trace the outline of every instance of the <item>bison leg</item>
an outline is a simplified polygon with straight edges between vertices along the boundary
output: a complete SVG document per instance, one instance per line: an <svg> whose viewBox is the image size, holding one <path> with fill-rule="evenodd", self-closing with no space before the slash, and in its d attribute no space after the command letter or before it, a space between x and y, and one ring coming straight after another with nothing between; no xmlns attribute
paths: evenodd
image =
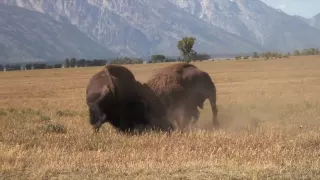
<svg viewBox="0 0 320 180"><path fill-rule="evenodd" d="M199 110L197 109L197 105L192 101L187 101L181 108L182 110L180 118L180 122L179 124L180 128L184 129L188 127L189 129L189 127L197 122L199 118L200 114Z"/></svg>
<svg viewBox="0 0 320 180"><path fill-rule="evenodd" d="M177 116L176 117L176 122L178 126L179 129L183 132L185 129L187 125L190 121L191 117L187 111L188 111L188 109L184 107L186 106L181 106L176 112Z"/></svg>
<svg viewBox="0 0 320 180"><path fill-rule="evenodd" d="M210 105L211 103L212 117L213 115L212 119L212 123L214 128L219 128L220 126L220 125L217 119L218 109L216 103L216 92L215 92L209 97Z"/></svg>
<svg viewBox="0 0 320 180"><path fill-rule="evenodd" d="M169 121L171 124L171 128L172 126L174 130L175 129L182 131L184 129L185 121L185 106L182 104L178 105L172 106L168 109L168 118L170 119ZM174 124L176 125L173 125Z"/></svg>
<svg viewBox="0 0 320 180"><path fill-rule="evenodd" d="M192 118L191 123L193 125L199 120L200 114L199 109L198 111L197 106L193 111L192 116L191 114Z"/></svg>
<svg viewBox="0 0 320 180"><path fill-rule="evenodd" d="M190 126L194 125L198 119L199 118L199 114L200 114L197 108L196 107L194 108L185 109L185 112L183 118L184 122L183 127L184 129L189 128L190 128Z"/></svg>
<svg viewBox="0 0 320 180"><path fill-rule="evenodd" d="M177 129L181 129L182 123L181 121L182 117L181 119L182 114L182 110L179 108L174 108L170 109L170 118L172 122L175 122Z"/></svg>

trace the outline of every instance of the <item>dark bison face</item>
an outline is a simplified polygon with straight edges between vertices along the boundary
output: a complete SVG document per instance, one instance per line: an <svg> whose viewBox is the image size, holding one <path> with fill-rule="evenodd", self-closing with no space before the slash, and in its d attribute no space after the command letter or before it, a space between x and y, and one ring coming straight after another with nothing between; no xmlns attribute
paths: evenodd
<svg viewBox="0 0 320 180"><path fill-rule="evenodd" d="M136 118L135 125L135 129L139 131L150 130L154 130L159 131L159 130L167 132L174 129L173 125L169 122L167 118L166 113L163 108L161 110L162 104L158 104L156 107L153 103L145 99L141 99L138 103L135 104L135 107L132 107L132 110L135 110L135 120Z"/></svg>
<svg viewBox="0 0 320 180"><path fill-rule="evenodd" d="M135 95L135 100L128 104L128 110L133 118L134 118L134 124L136 128L142 130L142 129L149 130L153 129L151 130L159 129L163 131L168 131L170 128L173 129L173 125L169 123L168 119L166 117L166 109L160 100L147 84L142 84L139 82L137 82L138 92L136 96Z"/></svg>
<svg viewBox="0 0 320 180"><path fill-rule="evenodd" d="M89 121L91 125L94 130L94 131L98 131L98 130L101 126L106 120L106 114L101 111L98 106L94 105L90 105L92 106L89 106Z"/></svg>
<svg viewBox="0 0 320 180"><path fill-rule="evenodd" d="M132 130L136 128L134 127L141 126L146 126L150 124L150 122L148 118L146 107L146 104L141 100L137 99L127 103L123 116L126 118L124 118L128 123L128 125Z"/></svg>

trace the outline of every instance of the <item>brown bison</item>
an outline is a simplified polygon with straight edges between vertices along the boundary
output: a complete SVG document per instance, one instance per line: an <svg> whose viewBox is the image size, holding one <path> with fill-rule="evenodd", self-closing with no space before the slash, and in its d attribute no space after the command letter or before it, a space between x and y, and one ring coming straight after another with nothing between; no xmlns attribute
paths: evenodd
<svg viewBox="0 0 320 180"><path fill-rule="evenodd" d="M164 107L160 100L146 84L142 84L136 80L132 72L124 66L112 65L108 65L93 76L89 81L86 91L86 102L88 106L90 119L90 123L95 131L96 133L104 122L108 122L119 131L124 132L128 132L130 133L139 128L144 127L144 129L159 129L163 131L167 131L173 128L172 124L167 120Z"/></svg>
<svg viewBox="0 0 320 180"><path fill-rule="evenodd" d="M219 127L219 124L217 120L217 114L218 112L216 102L216 88L208 73L205 72L199 69L194 65L187 63L179 63L177 64L169 65L157 71L147 82L149 86L157 95L163 102L167 108L168 115L173 119L176 119L177 125L182 129L184 129L186 125L190 123L192 118L194 119L194 122L198 120L199 116L199 112L197 107L203 108L204 100L209 99L211 105L211 109L213 114L212 122L214 127Z"/></svg>

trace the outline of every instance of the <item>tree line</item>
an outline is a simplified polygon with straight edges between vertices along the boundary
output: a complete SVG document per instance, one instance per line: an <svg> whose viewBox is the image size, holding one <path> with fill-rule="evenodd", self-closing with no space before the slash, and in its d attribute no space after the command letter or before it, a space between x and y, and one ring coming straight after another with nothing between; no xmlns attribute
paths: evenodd
<svg viewBox="0 0 320 180"><path fill-rule="evenodd" d="M0 65L0 70L4 70L8 71L15 70L43 69L62 68L86 67L95 66L103 66L109 64L141 64L145 62L140 58L121 57L116 59L108 60L103 60L99 59L91 60L80 59L78 60L75 58L66 58L63 64L56 64L52 65L44 63L30 63L22 65L14 64ZM158 54L152 55L150 60L146 63L154 63L173 62L177 61L181 62L184 61L188 62L193 61L200 61L212 58L206 54L199 54L192 49L196 39L193 37L185 37L177 43L177 49L181 52L182 58L168 58L164 55Z"/></svg>
<svg viewBox="0 0 320 180"><path fill-rule="evenodd" d="M103 66L109 64L143 64L144 62L141 58L117 57L119 58L109 60L101 59L97 59L91 60L71 58L66 58L63 63L50 65L45 63L30 63L22 65L14 64L0 65L0 71L22 70L37 69L67 68L84 67L99 66ZM210 55L203 53L198 53L193 49L196 39L195 37L184 37L179 41L177 43L177 48L180 53L180 57L176 58L169 58L164 55L160 54L155 54L151 56L151 60L147 61L147 63L153 63L176 62L184 62L201 61L211 59ZM252 58L259 58L261 57L266 59L273 58L283 58L291 56L290 52L283 54L279 52L263 52L259 54L258 52L253 52ZM308 55L319 55L319 50L316 48L309 48L311 49L295 50L292 52L293 56ZM247 59L251 56L246 55L244 56L236 56L235 59Z"/></svg>
<svg viewBox="0 0 320 180"><path fill-rule="evenodd" d="M107 64L142 64L143 60L136 58L131 58L125 57L123 58L119 58L111 60L96 59L92 60L81 59L71 58L66 58L63 63L52 64L42 63L36 63L18 64L14 64L0 65L0 71L7 70L5 71L20 70L43 69L62 68L69 68L82 67L103 66Z"/></svg>
<svg viewBox="0 0 320 180"><path fill-rule="evenodd" d="M319 49L317 48L308 48L310 49L297 50L297 49L292 52L285 53L277 52L263 52L259 54L258 52L254 52L252 55L252 58L263 58L267 59L272 58L286 58L290 56L301 56L316 55L320 55ZM244 56L237 56L234 58L238 60L241 59L247 59L251 56L246 55Z"/></svg>
<svg viewBox="0 0 320 180"><path fill-rule="evenodd" d="M98 66L104 66L108 64L117 64L121 65L128 64L142 64L145 62L140 58L121 57L116 59L108 60L98 59L90 60L82 59L70 58L66 58L63 63L52 64L42 63L36 63L18 64L14 64L0 65L0 71L28 70L37 69L43 69L64 68L89 67ZM154 63L175 62L180 62L184 59L178 58L174 58L166 57L165 55L157 54L156 54L151 56L151 60L150 60L145 63ZM196 56L192 56L192 61L200 61L208 59L210 59L210 56L206 54L199 54Z"/></svg>

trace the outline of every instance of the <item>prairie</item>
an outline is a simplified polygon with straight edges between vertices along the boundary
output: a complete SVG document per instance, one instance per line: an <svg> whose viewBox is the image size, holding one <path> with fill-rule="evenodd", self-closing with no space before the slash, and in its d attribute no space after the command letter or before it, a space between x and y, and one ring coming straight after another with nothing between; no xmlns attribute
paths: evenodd
<svg viewBox="0 0 320 180"><path fill-rule="evenodd" d="M211 61L195 62L196 66L210 74L217 87L218 120L223 125L219 131L210 130L211 114L208 101L201 111L200 120L190 132L182 134L176 133L169 137L160 133L149 133L138 136L127 136L116 133L110 125L104 124L99 134L93 136L88 121L88 114L85 102L85 88L90 77L103 67L37 70L8 72L0 72L0 179L158 179L320 179L320 56L303 56L284 59L272 59ZM143 64L141 65L126 65L135 75L137 79L143 82L155 71L166 64Z"/></svg>

